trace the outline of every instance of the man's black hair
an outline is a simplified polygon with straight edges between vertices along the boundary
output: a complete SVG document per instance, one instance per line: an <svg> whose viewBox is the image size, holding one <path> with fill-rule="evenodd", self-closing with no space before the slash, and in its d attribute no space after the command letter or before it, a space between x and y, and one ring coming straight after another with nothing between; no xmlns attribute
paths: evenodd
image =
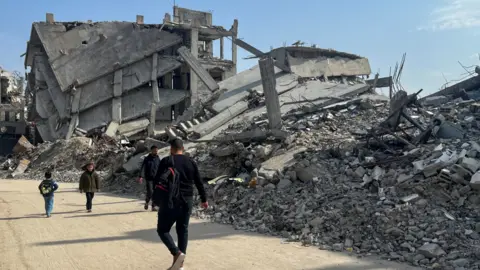
<svg viewBox="0 0 480 270"><path fill-rule="evenodd" d="M182 150L184 146L182 140L178 138L176 138L172 140L171 139L170 144L171 148L175 150Z"/></svg>
<svg viewBox="0 0 480 270"><path fill-rule="evenodd" d="M45 177L46 179L50 179L52 177L52 173L48 171L46 172L45 173Z"/></svg>
<svg viewBox="0 0 480 270"><path fill-rule="evenodd" d="M158 147L154 145L152 146L151 146L150 150L158 149Z"/></svg>

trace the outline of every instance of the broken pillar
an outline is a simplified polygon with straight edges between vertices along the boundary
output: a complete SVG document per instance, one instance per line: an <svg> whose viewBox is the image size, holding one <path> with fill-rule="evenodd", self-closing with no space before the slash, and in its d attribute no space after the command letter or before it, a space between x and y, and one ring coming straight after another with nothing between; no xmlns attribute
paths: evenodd
<svg viewBox="0 0 480 270"><path fill-rule="evenodd" d="M220 59L222 59L223 61L224 57L224 39L222 36L220 39ZM231 45L234 46L234 44Z"/></svg>
<svg viewBox="0 0 480 270"><path fill-rule="evenodd" d="M274 67L274 60L270 57L266 57L259 60L259 64L262 81L263 89L265 97L265 100L270 129L281 129L282 126L281 117L280 105L277 91L276 90L276 81Z"/></svg>
<svg viewBox="0 0 480 270"><path fill-rule="evenodd" d="M199 24L198 20L193 19L192 26L190 38L191 43L190 46L190 51L194 59L198 59L198 45L199 31L198 24ZM190 74L190 89L191 95L190 100L190 104L193 104L197 101L198 97L198 78L196 72L195 73L193 69L195 69L190 65L189 65L191 69Z"/></svg>
<svg viewBox="0 0 480 270"><path fill-rule="evenodd" d="M158 57L158 53L154 53L152 57L151 83L152 87L153 102L151 103L150 122L148 132L151 137L154 133L155 126L156 120L156 113L157 107L160 102L158 83L156 74L157 74Z"/></svg>
<svg viewBox="0 0 480 270"><path fill-rule="evenodd" d="M232 70L233 74L237 74L237 45L235 42L236 39L237 41L238 33L238 21L236 18L232 26L232 30L234 33L234 35L232 37L232 58L233 66Z"/></svg>
<svg viewBox="0 0 480 270"><path fill-rule="evenodd" d="M141 25L144 24L144 16L142 15L136 15L136 23Z"/></svg>
<svg viewBox="0 0 480 270"><path fill-rule="evenodd" d="M46 22L51 24L55 23L54 16L54 14L52 13L46 13Z"/></svg>
<svg viewBox="0 0 480 270"><path fill-rule="evenodd" d="M191 71L191 94L194 95L194 94L198 97L197 88L192 89L192 85L197 86L198 81L195 79L195 84L192 80L192 77L195 73L196 77L194 78L199 78L207 87L211 91L216 91L219 87L217 83L208 72L209 71L205 70L197 59L198 51L196 55L188 51L187 47L182 47L177 50L181 57L186 61L192 72Z"/></svg>

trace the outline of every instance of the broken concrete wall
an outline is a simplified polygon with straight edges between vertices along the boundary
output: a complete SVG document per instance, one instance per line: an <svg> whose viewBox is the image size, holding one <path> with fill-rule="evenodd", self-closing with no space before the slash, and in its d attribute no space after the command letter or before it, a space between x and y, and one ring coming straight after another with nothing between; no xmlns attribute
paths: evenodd
<svg viewBox="0 0 480 270"><path fill-rule="evenodd" d="M369 62L367 58L353 59L343 58L339 57L331 58L323 56L311 59L294 57L289 54L287 60L292 71L296 74L302 77L318 77L325 76L329 77L334 76L350 76L369 75L371 72Z"/></svg>
<svg viewBox="0 0 480 270"><path fill-rule="evenodd" d="M146 86L129 92L122 97L121 108L122 121L129 121L146 115L150 113L152 100L151 91L152 91L150 87ZM89 130L96 127L107 125L112 119L112 102L109 100L98 105L81 112L79 115L79 127L85 130ZM160 99L159 107L163 108L165 107L169 107L185 99L188 95L188 91L184 90L163 89L159 89Z"/></svg>
<svg viewBox="0 0 480 270"><path fill-rule="evenodd" d="M113 87L114 75L115 74L111 73L90 83L84 85L80 87L81 91L81 98L79 108L80 112L99 104L114 97ZM123 68L122 69L122 93L125 93L142 85L149 83L151 79L152 61L151 57L148 57ZM181 63L173 57L158 55L157 78L159 78L167 73L172 71L181 66Z"/></svg>

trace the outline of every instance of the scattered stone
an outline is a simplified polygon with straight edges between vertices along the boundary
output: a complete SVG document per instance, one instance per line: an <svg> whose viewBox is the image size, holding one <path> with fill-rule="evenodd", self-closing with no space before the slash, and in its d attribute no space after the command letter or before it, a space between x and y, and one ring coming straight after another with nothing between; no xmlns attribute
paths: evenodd
<svg viewBox="0 0 480 270"><path fill-rule="evenodd" d="M472 177L470 183L471 188L478 190L480 190L480 171L478 172L476 172Z"/></svg>
<svg viewBox="0 0 480 270"><path fill-rule="evenodd" d="M296 170L296 175L298 179L299 180L306 183L314 181L313 180L314 176L308 168L304 168Z"/></svg>
<svg viewBox="0 0 480 270"><path fill-rule="evenodd" d="M363 178L363 177L366 172L366 171L363 167L359 166L355 171L355 175L359 178Z"/></svg>
<svg viewBox="0 0 480 270"><path fill-rule="evenodd" d="M444 250L438 245L434 243L427 243L418 249L418 252L427 258L436 258L442 256L446 254Z"/></svg>

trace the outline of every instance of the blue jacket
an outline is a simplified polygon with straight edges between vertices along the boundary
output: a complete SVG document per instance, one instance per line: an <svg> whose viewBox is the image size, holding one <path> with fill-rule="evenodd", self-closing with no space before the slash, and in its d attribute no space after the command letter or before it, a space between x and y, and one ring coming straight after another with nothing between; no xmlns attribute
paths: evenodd
<svg viewBox="0 0 480 270"><path fill-rule="evenodd" d="M50 179L46 179L41 182L38 188L39 188L40 193L45 197L53 196L55 191L58 189L58 185L55 180Z"/></svg>

